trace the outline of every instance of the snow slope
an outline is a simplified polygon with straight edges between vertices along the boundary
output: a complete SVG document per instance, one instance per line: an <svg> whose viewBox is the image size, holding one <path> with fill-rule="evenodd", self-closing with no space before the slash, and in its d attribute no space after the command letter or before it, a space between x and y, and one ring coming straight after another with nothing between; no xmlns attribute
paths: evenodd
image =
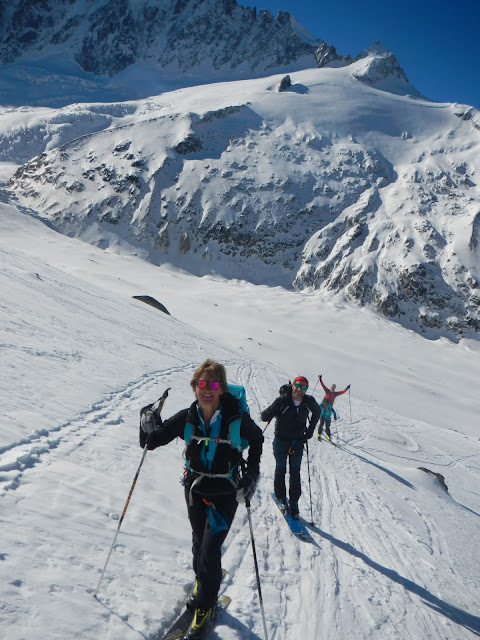
<svg viewBox="0 0 480 640"><path fill-rule="evenodd" d="M480 636L478 555L480 503L480 448L475 383L480 373L480 357L477 342L427 341L368 312L333 303L319 293L295 293L211 276L202 278L98 249L61 235L17 209L6 191L0 191L0 329L2 409L0 420L0 496L1 548L0 625L3 639L152 639L167 627L192 579L189 530L179 478L183 467L181 442L148 453L97 599L93 595L142 453L138 443L138 409L172 387L163 411L167 416L191 402L191 372L207 356L225 362L230 380L246 385L253 418L275 397L281 383L300 372L310 378L315 397L322 398L314 379L321 371L327 383L352 384L351 393L336 400L340 419L333 428L339 447L310 440L311 506L306 462L303 466L304 492L299 506L307 521L313 513L313 546L299 542L290 535L269 495L273 484L272 425L267 429L259 487L251 506L269 639L280 640L297 638L455 640ZM212 638L253 640L264 638L245 509L241 507L225 544L223 563L228 572L224 588L234 601ZM133 295L152 294L170 310L170 317L134 299ZM450 491L445 493L436 479L417 467L443 474Z"/></svg>

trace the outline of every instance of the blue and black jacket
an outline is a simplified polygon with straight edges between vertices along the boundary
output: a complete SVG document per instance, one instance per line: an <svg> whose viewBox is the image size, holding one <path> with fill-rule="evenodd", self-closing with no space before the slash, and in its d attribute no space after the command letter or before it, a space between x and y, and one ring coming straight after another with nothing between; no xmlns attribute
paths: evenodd
<svg viewBox="0 0 480 640"><path fill-rule="evenodd" d="M200 481L195 483L194 491L206 497L236 492L234 484L226 477L231 471L233 475L238 474L239 464L242 457L241 451L226 442L215 444L215 455L207 464L204 447L213 445L195 437L186 445L184 454L186 463L185 485L188 489L201 475L206 474ZM221 423L220 431L216 436L221 440L229 440L230 424L235 420L241 417L240 436L248 445L248 456L246 462L246 472L257 481L259 474L260 460L264 439L261 430L255 423L247 412L241 412L239 399L225 391L220 397ZM193 424L193 436L211 435L202 431L196 400L188 409L184 409L161 423L159 429L150 435L149 445L153 444L153 448L167 444L177 437L185 439L185 428L187 424ZM147 436L140 428L140 446L145 447ZM217 473L219 477L214 477Z"/></svg>

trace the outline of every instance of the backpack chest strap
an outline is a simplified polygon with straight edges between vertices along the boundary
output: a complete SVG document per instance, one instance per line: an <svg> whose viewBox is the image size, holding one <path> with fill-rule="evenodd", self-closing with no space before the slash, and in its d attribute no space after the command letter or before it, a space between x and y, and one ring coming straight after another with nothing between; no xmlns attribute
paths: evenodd
<svg viewBox="0 0 480 640"><path fill-rule="evenodd" d="M222 438L214 438L204 435L194 435L195 427L191 422L186 422L184 433L184 440L187 446L192 440L208 442L211 441L220 444L228 444L233 448L241 452L248 447L248 442L240 436L241 419L241 415L230 422L229 427L229 435L228 439Z"/></svg>

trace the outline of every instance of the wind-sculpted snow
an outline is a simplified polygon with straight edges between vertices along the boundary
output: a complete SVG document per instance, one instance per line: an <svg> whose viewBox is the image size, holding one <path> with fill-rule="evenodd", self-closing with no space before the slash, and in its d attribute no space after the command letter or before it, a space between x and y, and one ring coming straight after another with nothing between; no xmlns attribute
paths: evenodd
<svg viewBox="0 0 480 640"><path fill-rule="evenodd" d="M69 141L55 147L53 129L44 152L18 169L10 184L23 204L36 211L59 231L102 247L138 254L156 264L170 262L200 275L213 272L257 283L328 290L376 311L430 338L479 337L480 274L478 248L480 193L477 185L479 140L474 113L462 118L466 109L388 94L354 81L352 74L363 69L365 57L347 67L296 73L288 90L278 93L278 77L175 91L109 112L86 105L84 111L63 109L48 116L48 122L64 122ZM17 135L17 146L24 142L23 154L38 151L38 138L27 127ZM85 135L85 116L91 118L91 132ZM8 150L9 133L0 144ZM77 125L80 137L72 136Z"/></svg>
<svg viewBox="0 0 480 640"><path fill-rule="evenodd" d="M73 105L61 110L23 107L19 109L3 109L0 114L0 161L21 164L25 162L47 150L56 148L80 136L101 131L109 127L115 117L123 117L132 112L132 107L127 104L104 104L100 105L93 104L89 105Z"/></svg>

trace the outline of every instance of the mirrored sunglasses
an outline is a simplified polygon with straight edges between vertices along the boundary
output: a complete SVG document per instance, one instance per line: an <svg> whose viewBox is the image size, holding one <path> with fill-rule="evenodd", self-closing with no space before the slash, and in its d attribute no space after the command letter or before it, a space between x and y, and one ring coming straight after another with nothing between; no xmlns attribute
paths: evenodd
<svg viewBox="0 0 480 640"><path fill-rule="evenodd" d="M201 379L199 379L196 383L197 387L201 389L204 389L208 387L212 390L218 390L220 387L220 382L216 381L209 381L211 382Z"/></svg>
<svg viewBox="0 0 480 640"><path fill-rule="evenodd" d="M294 386L298 389L307 390L308 388L308 386L304 384L299 383L295 383Z"/></svg>

